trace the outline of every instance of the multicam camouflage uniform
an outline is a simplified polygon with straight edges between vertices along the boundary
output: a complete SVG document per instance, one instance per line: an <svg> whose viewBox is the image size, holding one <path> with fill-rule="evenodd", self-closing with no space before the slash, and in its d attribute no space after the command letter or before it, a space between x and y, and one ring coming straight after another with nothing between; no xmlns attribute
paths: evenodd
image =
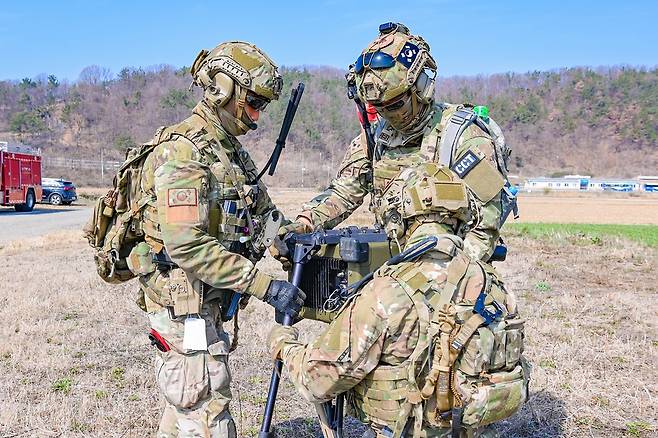
<svg viewBox="0 0 658 438"><path fill-rule="evenodd" d="M406 436L444 437L452 434L450 418L461 436L494 435L482 427L513 414L526 399L528 370L522 357L522 320L518 319L515 297L506 291L496 272L488 265L471 257L462 250L462 237L468 230L469 202L466 184L445 168L432 164L406 169L391 179L391 184L383 193L387 199L375 212L382 222L394 212L402 218L400 238L402 246L409 246L429 236L439 237L437 247L414 261L379 268L374 277L314 341L306 345L298 341L296 328L279 326L272 332L269 342L274 355L282 358L296 387L311 402L324 402L346 392L356 415L373 429L377 437ZM489 325L474 310L474 303L483 293L487 310L502 310Z"/></svg>
<svg viewBox="0 0 658 438"><path fill-rule="evenodd" d="M469 106L434 103L434 81L432 74L436 75L436 64L429 54L429 46L421 37L410 35L404 25L397 25L397 29L382 34L366 48L361 57L363 71L350 71L356 79L359 96L368 103L374 105L381 117L375 134L376 150L381 152L381 158L374 160L368 158L366 137L364 131L352 141L336 176L325 191L306 204L297 222L306 223L310 227L333 228L350 215L363 201L366 195L371 194L370 209L375 210L388 183L402 169L423 162L440 162L438 148L446 126L458 110L470 110ZM451 167L458 165L473 154L477 159L470 161L463 178L474 194L478 215L473 218L474 224L463 240L465 251L474 258L487 260L492 254L499 236L501 212L501 191L504 183L505 161L509 153L504 144L497 149L490 134L476 124L470 124L458 138L450 163L442 163ZM367 57L372 53L385 54L396 62L392 65L376 66L374 57ZM386 110L387 102L405 100L405 107L391 111Z"/></svg>
<svg viewBox="0 0 658 438"><path fill-rule="evenodd" d="M353 140L338 173L327 190L305 205L294 231L315 227L332 228L348 217L371 194L370 209L390 237L398 240L402 248L432 234L440 239L436 249L411 262L380 268L374 277L316 340L306 346L298 342L295 328L279 327L271 334L270 345L282 357L296 386L311 401L325 401L347 391L357 416L370 425L377 436L447 436L452 432L467 436L483 435L483 427L514 413L527 397L528 370L521 356L523 321L517 318L516 301L487 262L493 252L501 223L501 198L506 176L505 161L509 154L503 144L497 147L491 137L496 135L464 105L438 104L433 101L436 64L429 53L429 45L401 24L389 23L380 26L380 35L363 52L348 74L348 83L353 83L359 98L376 109L380 117L375 134L374 161L369 155L365 132ZM479 297L485 310L473 311Z"/></svg>
<svg viewBox="0 0 658 438"><path fill-rule="evenodd" d="M203 51L192 66L192 74L198 85L203 85L206 93L189 118L157 133L153 141L156 146L144 163L141 184L146 204L143 215L144 241L134 249L128 260L131 270L139 275L144 308L148 313L151 328L161 335L172 350L158 353L156 368L157 383L166 401L166 407L158 432L158 437L236 437L235 425L228 410L231 378L228 366L229 340L222 327L222 315L233 292L247 293L263 300L272 279L255 268L254 262L263 255L250 246L255 224L262 223L264 216L275 208L262 181L249 186L257 174L254 163L235 137L247 131L242 118L233 116L223 107L233 93L244 106L245 90L251 90L268 99L276 99L280 90L280 78L273 63L258 49L246 43L233 42L220 45L211 52ZM207 352L183 348L184 323L189 314L204 318L206 327ZM153 255L168 254L173 265L153 263ZM232 75L226 68L217 68L219 63L234 70ZM209 95L208 89L213 80L215 85ZM250 83L244 78L251 75Z"/></svg>

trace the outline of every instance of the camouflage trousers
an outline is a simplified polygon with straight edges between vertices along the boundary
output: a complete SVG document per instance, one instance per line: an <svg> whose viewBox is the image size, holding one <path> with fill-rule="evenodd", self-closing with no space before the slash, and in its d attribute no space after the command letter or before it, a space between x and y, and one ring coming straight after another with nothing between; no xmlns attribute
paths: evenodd
<svg viewBox="0 0 658 438"><path fill-rule="evenodd" d="M211 304L203 304L200 316L206 321L206 335L208 343L208 351L191 351L183 349L184 317L171 319L168 310L153 303L147 303L147 307L150 326L165 339L171 350L164 352L158 351L155 363L156 382L166 403L157 434L158 438L194 437L237 438L235 425L228 408L232 397L230 389L231 377L228 364L228 358L230 342L228 336L223 330L218 306Z"/></svg>

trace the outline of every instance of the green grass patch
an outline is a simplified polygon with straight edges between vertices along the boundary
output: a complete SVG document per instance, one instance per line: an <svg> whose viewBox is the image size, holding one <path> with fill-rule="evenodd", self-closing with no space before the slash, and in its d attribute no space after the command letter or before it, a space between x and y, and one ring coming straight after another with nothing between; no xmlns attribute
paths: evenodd
<svg viewBox="0 0 658 438"><path fill-rule="evenodd" d="M628 435L636 437L641 437L643 434L643 432L647 432L653 430L652 426L648 423L643 421L638 421L634 422L630 422L626 423L626 431Z"/></svg>
<svg viewBox="0 0 658 438"><path fill-rule="evenodd" d="M540 292L550 292L552 288L550 284L548 282L544 281L539 281L535 286L535 290L539 291Z"/></svg>
<svg viewBox="0 0 658 438"><path fill-rule="evenodd" d="M58 379L53 383L52 388L54 391L61 392L65 394L67 394L71 391L73 383L71 379L67 377L66 378L62 378Z"/></svg>
<svg viewBox="0 0 658 438"><path fill-rule="evenodd" d="M547 223L511 223L505 225L504 230L515 235L527 236L532 238L555 237L583 237L589 240L592 245L602 245L602 238L609 236L618 237L632 240L653 248L658 248L658 226L652 225L627 225L605 224L569 224Z"/></svg>

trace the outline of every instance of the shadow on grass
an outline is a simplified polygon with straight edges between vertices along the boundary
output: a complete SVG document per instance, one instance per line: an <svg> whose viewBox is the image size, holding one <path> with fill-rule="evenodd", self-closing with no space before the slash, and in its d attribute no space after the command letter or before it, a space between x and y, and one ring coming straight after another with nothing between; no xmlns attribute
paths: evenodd
<svg viewBox="0 0 658 438"><path fill-rule="evenodd" d="M565 422L567 418L567 413L564 402L553 395L544 391L536 393L531 393L530 399L517 414L510 418L495 424L495 429L500 437L511 438L548 438L561 437L565 435ZM290 437L301 438L323 438L317 417L301 417L279 422L274 427L278 438ZM354 418L345 417L344 438L362 438L367 429L363 424Z"/></svg>
<svg viewBox="0 0 658 438"><path fill-rule="evenodd" d="M279 422L274 427L278 438L290 437L301 438L321 438L323 437L317 417L310 417L301 417ZM344 438L361 438L366 431L366 427L359 421L352 417L345 417L344 424Z"/></svg>
<svg viewBox="0 0 658 438"><path fill-rule="evenodd" d="M537 438L560 437L564 436L565 432L565 424L568 414L564 402L548 392L542 391L536 393L531 393L530 399L517 414L496 424L496 430L502 437L519 438Z"/></svg>

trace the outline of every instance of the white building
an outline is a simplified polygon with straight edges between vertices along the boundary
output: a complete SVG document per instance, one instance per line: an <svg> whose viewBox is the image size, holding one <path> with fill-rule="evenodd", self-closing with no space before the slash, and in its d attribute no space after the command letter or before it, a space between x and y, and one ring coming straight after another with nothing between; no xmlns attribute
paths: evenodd
<svg viewBox="0 0 658 438"><path fill-rule="evenodd" d="M551 178L545 177L531 178L527 179L524 185L524 190L530 192L539 190L572 191L602 191L633 192L637 191L658 192L658 177L648 177L640 176L635 179L593 178L589 176L577 175L568 175L561 178Z"/></svg>

